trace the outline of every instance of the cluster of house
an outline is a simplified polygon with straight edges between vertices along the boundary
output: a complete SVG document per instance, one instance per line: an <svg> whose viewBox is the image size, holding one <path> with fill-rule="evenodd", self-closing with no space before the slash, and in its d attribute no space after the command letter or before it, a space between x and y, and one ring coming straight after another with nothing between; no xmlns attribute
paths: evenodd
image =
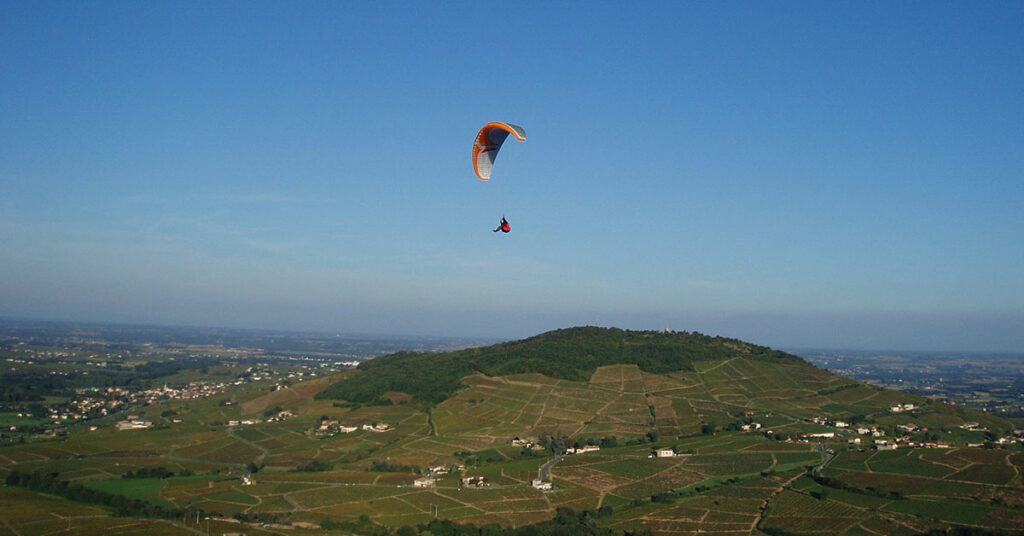
<svg viewBox="0 0 1024 536"><path fill-rule="evenodd" d="M886 432L876 425L859 426L855 428L844 422L832 420L822 417L815 417L808 420L820 425L831 426L840 429L847 435L868 436L874 438L871 443L877 450L894 450L898 448L935 448L939 449L952 448L951 443L939 441L918 441L907 435L885 440ZM996 445L1006 445L1019 442L1024 445L1024 429L1014 430L1012 434L993 441ZM802 434L801 439L786 441L806 442L810 439L828 439L837 437L837 433L832 431ZM908 434L928 432L928 428L919 426L913 423L905 423L896 426L897 429ZM988 431L985 427L976 422L966 422L959 426L962 430L981 432ZM918 409L914 404L900 404L890 408L890 412L901 413ZM869 443L858 437L853 437L847 440L850 446L861 446ZM967 443L967 447L983 447L986 443L980 442ZM764 433L769 437L773 434L772 430L768 430Z"/></svg>
<svg viewBox="0 0 1024 536"><path fill-rule="evenodd" d="M889 408L890 413L900 413L912 411L918 408L914 403L909 403L905 404L898 404Z"/></svg>
<svg viewBox="0 0 1024 536"><path fill-rule="evenodd" d="M432 488L436 487L437 477L447 474L451 471L464 472L466 468L462 463L454 466L440 465L429 467L428 474L414 480L413 487L418 488ZM460 479L462 487L482 488L491 487L484 476L465 476Z"/></svg>
<svg viewBox="0 0 1024 536"><path fill-rule="evenodd" d="M850 424L846 422L837 420L829 419L825 417L815 416L810 419L810 422L824 426L830 426L841 429L850 427Z"/></svg>
<svg viewBox="0 0 1024 536"><path fill-rule="evenodd" d="M128 403L137 403L152 404L159 400L187 400L204 398L223 393L227 387L224 382L212 383L199 381L201 382L192 382L182 387L169 387L165 384L162 388L145 390L129 394Z"/></svg>
<svg viewBox="0 0 1024 536"><path fill-rule="evenodd" d="M855 428L845 421L831 419L819 416L815 416L807 421L823 426L830 426L840 430L840 433L862 435L860 436L869 435L873 437L884 437L886 434L885 430L875 425L859 426ZM824 431L802 434L800 440L794 440L805 442L809 439L829 439L837 437L838 433L834 431ZM763 433L770 438L775 433L771 430L767 430ZM857 444L861 443L858 438Z"/></svg>
<svg viewBox="0 0 1024 536"><path fill-rule="evenodd" d="M992 442L996 445L1001 446L1011 445L1009 444L1018 443L1024 446L1024 429L1014 429L1010 434L996 439ZM985 445L984 443L968 443L968 447L981 447ZM988 429L981 427L979 427L975 430L985 431Z"/></svg>
<svg viewBox="0 0 1024 536"><path fill-rule="evenodd" d="M226 425L232 427L242 425L253 425L261 423L263 421L260 419L245 419L243 420L228 420Z"/></svg>
<svg viewBox="0 0 1024 536"><path fill-rule="evenodd" d="M544 447L539 444L533 439L521 438L517 436L511 440L511 445L516 446L520 446L527 449L538 450L543 450Z"/></svg>
<svg viewBox="0 0 1024 536"><path fill-rule="evenodd" d="M874 448L878 450L895 450L898 448L936 448L941 449L952 448L951 444L946 442L932 441L912 441L909 436L904 436L899 438L889 439L873 439ZM860 438L854 438L847 441L852 446L860 446L862 443Z"/></svg>
<svg viewBox="0 0 1024 536"><path fill-rule="evenodd" d="M225 384L209 384L205 382L194 382L182 388L171 388L165 385L161 388L133 391L117 387L77 389L75 397L70 401L46 408L46 416L55 426L69 421L85 421L96 418L101 418L132 405L149 405L161 400L184 400L209 396L223 392ZM123 422L117 424L118 430L137 429L141 427L131 427ZM22 418L34 418L31 412L21 412L16 415ZM11 427L12 432L17 427Z"/></svg>
<svg viewBox="0 0 1024 536"><path fill-rule="evenodd" d="M462 487L475 488L484 488L492 486L483 476L465 476L460 479L460 483Z"/></svg>
<svg viewBox="0 0 1024 536"><path fill-rule="evenodd" d="M271 422L284 421L294 417L294 413L288 410L283 410L272 416L267 419L267 422Z"/></svg>
<svg viewBox="0 0 1024 536"><path fill-rule="evenodd" d="M379 433L391 430L391 426L386 423L382 422L371 424L362 424L362 426L341 424L337 419L326 418L321 420L319 426L315 431L320 435L327 435L335 433L351 433L360 430Z"/></svg>
<svg viewBox="0 0 1024 536"><path fill-rule="evenodd" d="M526 439L516 436L511 441L511 445L516 446L520 446L524 448L536 450L542 450L544 447L540 445L535 441L531 439ZM565 452L567 454L573 455L599 451L601 446L595 445L584 445L580 446L567 448Z"/></svg>

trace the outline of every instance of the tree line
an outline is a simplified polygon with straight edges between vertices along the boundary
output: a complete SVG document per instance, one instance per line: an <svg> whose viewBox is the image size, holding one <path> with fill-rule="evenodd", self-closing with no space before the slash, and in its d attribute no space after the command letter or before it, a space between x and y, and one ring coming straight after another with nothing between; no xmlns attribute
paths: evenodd
<svg viewBox="0 0 1024 536"><path fill-rule="evenodd" d="M508 528L495 524L479 526L455 523L450 520L434 519L427 523L414 526L404 526L394 530L374 522L364 515L355 520L341 521L325 520L321 525L324 530L341 530L360 536L654 536L649 530L633 531L622 531L599 527L597 520L612 513L611 509L575 511L560 506L556 511L553 519L546 521L517 528Z"/></svg>
<svg viewBox="0 0 1024 536"><path fill-rule="evenodd" d="M82 484L60 479L58 473L45 473L39 472L23 473L16 470L9 473L4 481L7 486L18 487L41 493L55 495L76 502L97 505L109 508L118 517L144 517L170 519L179 519L187 515L188 511L178 508L167 508L143 500L130 498L126 496L88 488ZM206 515L201 510L200 515Z"/></svg>

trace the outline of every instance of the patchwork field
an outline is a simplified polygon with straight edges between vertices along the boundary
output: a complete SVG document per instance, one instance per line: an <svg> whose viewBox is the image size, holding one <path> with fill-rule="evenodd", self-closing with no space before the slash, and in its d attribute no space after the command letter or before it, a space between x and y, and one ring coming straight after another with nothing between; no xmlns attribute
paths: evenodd
<svg viewBox="0 0 1024 536"><path fill-rule="evenodd" d="M912 534L957 526L1024 534L1024 451L964 448L881 451L848 449L844 438L817 443L777 440L774 435L800 434L825 428L806 421L812 417L882 419L894 426L913 417L895 418L886 409L909 396L846 380L796 362L770 363L740 356L718 361L696 361L692 371L650 375L635 365L599 366L587 381L559 380L533 373L494 377L477 374L463 378L463 388L428 411L417 404L367 405L311 399L334 380L326 377L272 391L233 393L205 400L159 404L143 409L148 419L172 410L182 422L153 430L114 431L110 418L96 432L76 432L59 441L0 448L0 472L58 472L61 478L99 490L200 514L215 532L272 533L262 522L312 523L290 528L291 533L348 533L311 527L367 520L393 530L441 519L473 524L518 527L551 519L559 508L599 511L597 525L618 530L649 530L658 536L701 534L752 535L783 531L789 534ZM4 487L0 534L195 534L195 521L112 518L108 510L21 489ZM929 408L914 417L928 416L932 426L960 426L963 416ZM176 474L170 478L122 479L125 472L160 467ZM355 432L319 433L321 421L359 427ZM561 456L563 446L601 445L597 452ZM432 466L444 468L427 489L414 485ZM547 464L550 492L531 487ZM775 434L740 431L740 425L757 422ZM285 409L293 416L269 423L267 416ZM228 426L228 420L259 419L255 424ZM363 431L363 425L387 424L387 431ZM657 458L656 449L672 449L678 456ZM463 483L464 476L484 479L480 487ZM514 437L539 446L512 445Z"/></svg>

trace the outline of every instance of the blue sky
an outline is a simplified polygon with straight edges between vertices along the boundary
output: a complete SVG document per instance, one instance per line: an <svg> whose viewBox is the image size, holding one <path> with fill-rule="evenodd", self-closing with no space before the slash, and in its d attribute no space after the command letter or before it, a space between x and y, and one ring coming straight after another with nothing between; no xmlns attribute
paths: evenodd
<svg viewBox="0 0 1024 536"><path fill-rule="evenodd" d="M425 2L1 2L0 37L0 312L11 317L510 338L580 324L700 331L785 347L1024 351L1024 5L1019 2L642 2L429 3ZM469 151L478 128L495 119L522 125L529 139L504 146L489 184L474 178ZM512 221L512 234L491 233L503 212Z"/></svg>

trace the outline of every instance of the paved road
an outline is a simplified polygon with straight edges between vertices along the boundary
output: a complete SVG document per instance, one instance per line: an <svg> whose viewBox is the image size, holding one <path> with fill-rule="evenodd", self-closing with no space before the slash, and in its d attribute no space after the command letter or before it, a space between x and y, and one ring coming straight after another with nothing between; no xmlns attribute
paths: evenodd
<svg viewBox="0 0 1024 536"><path fill-rule="evenodd" d="M545 481L550 481L549 476L550 469L556 464L562 460L567 456L561 455L549 461L540 467L539 476L540 480Z"/></svg>

